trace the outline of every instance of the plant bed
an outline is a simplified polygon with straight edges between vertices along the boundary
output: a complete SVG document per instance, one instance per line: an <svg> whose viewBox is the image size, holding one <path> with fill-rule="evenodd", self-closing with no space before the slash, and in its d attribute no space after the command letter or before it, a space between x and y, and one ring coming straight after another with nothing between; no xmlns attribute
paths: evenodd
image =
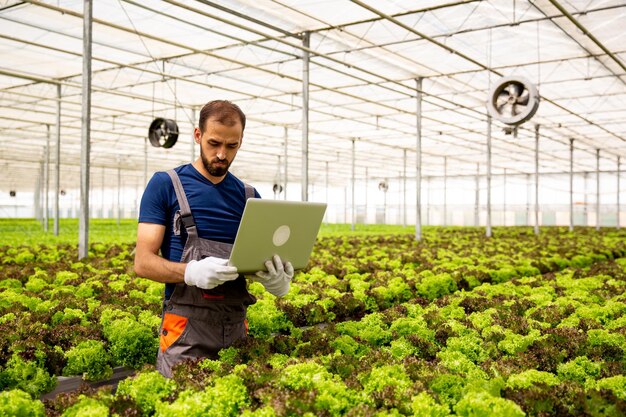
<svg viewBox="0 0 626 417"><path fill-rule="evenodd" d="M112 413L175 415L175 409L188 403L214 401L216 409L197 408L207 415L306 415L412 415L423 409L434 415L476 415L483 406L514 415L597 415L623 412L624 383L624 260L613 261L625 255L624 232L549 229L536 238L525 229L497 229L493 239L484 238L480 229L431 230L420 243L409 235L333 236L318 239L309 267L295 276L290 293L279 300L265 292L260 284L249 285L259 301L249 309L250 335L244 342L222 351L220 361L199 361L180 364L171 385L153 374L163 286L132 274L132 245L92 245L90 261L79 263L66 260L71 247L4 247L0 250L7 273L0 283L0 328L6 336L0 343L0 360L3 395L26 401L16 390L26 391L35 398L45 394L48 415L92 407ZM121 395L111 387L82 386L72 393L55 395L53 389L59 375L85 374L92 380L107 381L109 373L121 366L138 371L138 387L150 380L159 391L145 404L136 395L135 378L126 380Z"/></svg>
<svg viewBox="0 0 626 417"><path fill-rule="evenodd" d="M57 377L57 382L55 388L51 391L42 395L40 398L43 401L49 400L57 398L61 394L76 391L85 385L94 390L103 387L108 387L115 389L119 382L135 374L136 370L131 369L124 367L115 367L110 377L97 381L87 381L81 376L64 377L62 376Z"/></svg>

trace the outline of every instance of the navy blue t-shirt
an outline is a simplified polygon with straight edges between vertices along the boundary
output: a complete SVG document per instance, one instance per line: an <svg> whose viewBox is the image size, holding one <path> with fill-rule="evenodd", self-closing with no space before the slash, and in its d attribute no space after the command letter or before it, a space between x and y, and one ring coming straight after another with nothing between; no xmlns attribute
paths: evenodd
<svg viewBox="0 0 626 417"><path fill-rule="evenodd" d="M192 164L187 164L175 168L184 189L198 232L198 237L233 244L246 202L244 183L229 172L220 183L214 184L200 174ZM150 180L141 199L139 222L160 224L165 226L165 232L163 242L161 246L161 253L164 258L177 262L181 260L187 233L181 224L181 234L177 237L173 232L173 221L175 214L180 209L171 179L166 172L156 172ZM175 284L166 284L165 297L167 300L175 288ZM260 198L260 194L255 190L255 197Z"/></svg>

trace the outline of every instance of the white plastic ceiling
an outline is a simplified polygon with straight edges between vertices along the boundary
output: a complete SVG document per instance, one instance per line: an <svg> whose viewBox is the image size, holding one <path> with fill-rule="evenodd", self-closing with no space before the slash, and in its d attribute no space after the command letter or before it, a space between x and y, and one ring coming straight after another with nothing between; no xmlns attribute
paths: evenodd
<svg viewBox="0 0 626 417"><path fill-rule="evenodd" d="M211 99L225 98L238 103L249 117L243 146L233 167L236 174L248 181L273 181L287 137L289 182L301 181L303 52L310 51L309 158L309 182L324 186L327 166L332 185L347 184L350 180L352 139L355 139L357 178L398 177L403 171L405 149L409 176L415 178L417 109L416 78L422 78L422 167L424 176L443 175L445 158L449 176L486 173L487 96L490 86L506 75L524 76L537 85L542 100L535 116L520 127L517 136L504 134L502 123L493 122L492 172L534 173L535 125L539 125L540 147L539 165L541 173L569 172L569 142L574 138L574 170L580 172L596 170L596 149L600 149L601 170L616 171L617 157L626 155L626 1L555 0L423 1L377 0L243 0L217 1L97 0L93 7L91 146L92 173L100 170L108 175L91 175L92 187L111 186L114 169L122 167L125 185L143 184L146 136L153 117L175 118L182 133L172 149L148 147L148 171L167 169L192 159L191 137L193 113ZM83 0L0 1L0 172L2 188L35 191L50 129L50 158L53 165L58 86L61 94L61 188L79 188L80 164ZM310 32L310 48L303 48L302 33Z"/></svg>

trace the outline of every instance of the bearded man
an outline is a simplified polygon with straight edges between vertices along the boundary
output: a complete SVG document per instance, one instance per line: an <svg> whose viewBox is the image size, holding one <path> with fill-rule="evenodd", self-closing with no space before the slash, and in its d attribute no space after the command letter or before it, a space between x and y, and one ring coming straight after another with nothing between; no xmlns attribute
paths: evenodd
<svg viewBox="0 0 626 417"><path fill-rule="evenodd" d="M173 365L182 360L206 357L216 359L218 351L245 337L247 333L246 308L257 300L247 291L246 278L227 262L239 226L247 198L260 198L257 191L229 172L229 168L242 144L246 116L237 105L225 100L215 100L206 104L200 112L199 126L194 128L194 140L200 147L200 156L196 161L165 172L157 172L150 180L141 200L134 267L138 276L165 283L163 316L160 331L160 346L157 357L157 368L164 376L171 377ZM268 292L280 297L287 293L294 273L292 265L275 256L265 264L267 271L258 271L255 279L263 284Z"/></svg>

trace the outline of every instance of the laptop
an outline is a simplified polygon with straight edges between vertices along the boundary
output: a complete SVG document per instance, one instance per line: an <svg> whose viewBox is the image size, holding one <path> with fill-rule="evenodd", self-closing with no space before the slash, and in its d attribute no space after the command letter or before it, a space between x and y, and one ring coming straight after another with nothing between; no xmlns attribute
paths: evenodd
<svg viewBox="0 0 626 417"><path fill-rule="evenodd" d="M229 260L229 265L235 265L240 273L253 273L260 270L266 271L265 261L270 260L274 254L279 255L284 262L290 261L295 270L302 269L306 267L316 239L327 205L323 203L303 202L252 198L247 200Z"/></svg>

